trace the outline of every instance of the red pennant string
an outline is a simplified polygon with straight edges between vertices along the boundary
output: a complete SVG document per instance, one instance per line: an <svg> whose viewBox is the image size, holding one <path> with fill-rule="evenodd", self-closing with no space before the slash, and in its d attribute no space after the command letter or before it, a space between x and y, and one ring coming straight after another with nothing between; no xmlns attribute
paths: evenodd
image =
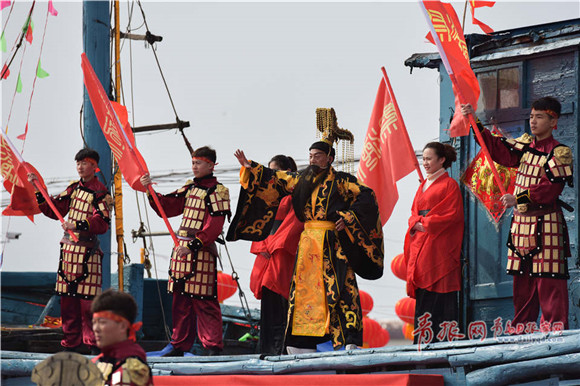
<svg viewBox="0 0 580 386"><path fill-rule="evenodd" d="M2 70L2 79L7 79L10 74L10 71L6 64L5 64Z"/></svg>
<svg viewBox="0 0 580 386"><path fill-rule="evenodd" d="M23 142L26 138L26 137L28 130L28 123L27 121L25 128L25 132L22 134L18 136L17 135L17 139L23 140Z"/></svg>
<svg viewBox="0 0 580 386"><path fill-rule="evenodd" d="M29 22L26 33L26 41L31 44L33 40L33 33L32 28Z"/></svg>

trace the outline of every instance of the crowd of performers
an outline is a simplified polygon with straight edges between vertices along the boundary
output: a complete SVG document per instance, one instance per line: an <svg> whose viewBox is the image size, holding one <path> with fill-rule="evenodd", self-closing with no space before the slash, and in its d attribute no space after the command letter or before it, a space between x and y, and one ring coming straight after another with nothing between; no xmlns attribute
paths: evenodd
<svg viewBox="0 0 580 386"><path fill-rule="evenodd" d="M318 344L330 341L335 349L362 347L362 313L356 276L372 280L382 277L384 252L381 222L374 192L351 174L334 169L335 151L333 145L341 135L334 114L321 131L324 136L309 147L309 167L299 172L291 156L277 155L265 166L249 160L241 149L233 153L241 165L240 180L241 189L237 209L227 233L227 241L252 240L251 251L256 257L250 283L252 292L261 302L260 351L265 354L297 353L315 351ZM508 239L508 273L513 275L514 323L536 322L541 308L541 322L568 328L567 259L570 255L567 230L559 198L566 183L572 184L572 158L570 148L557 142L552 135L557 126L561 106L555 98L545 97L533 102L530 117L530 133L514 140L495 136L477 123L494 161L502 165L518 168L514 195L506 194L500 199L506 208L515 207ZM69 218L62 224L65 234L61 241L56 291L61 297L63 348L75 351L83 342L94 354L101 353L97 362L109 378L127 362L133 370L125 370L147 384L149 375L143 352L130 342L136 312L128 299L117 293L106 292L93 300L101 291L101 260L103 255L96 236L106 232L110 223L111 198L105 187L95 176L100 155L92 149L82 149L75 157L79 179L51 199L60 214ZM215 150L205 146L194 151L192 159L193 180L174 192L156 197L168 217L183 216L177 235L180 244L172 252L169 270L168 290L173 296L171 349L166 356L184 356L198 339L207 355L217 355L223 350L221 310L217 298L217 239L231 213L228 189L217 181L213 173L217 158ZM460 261L464 222L463 203L458 184L445 172L456 159L455 148L432 141L423 148L423 165L428 176L419 186L413 202L404 247L407 270L407 293L416 300L415 327L419 318L429 315L436 334L440 323L459 319L458 297L462 279ZM102 332L111 323L121 327L120 339L106 340ZM38 206L47 217L57 218L38 192ZM463 115L475 113L471 105L462 105ZM152 183L149 174L140 179L144 187ZM150 195L149 204L159 214L159 209ZM79 241L72 240L68 231L74 232ZM29 174L30 181L38 178Z"/></svg>

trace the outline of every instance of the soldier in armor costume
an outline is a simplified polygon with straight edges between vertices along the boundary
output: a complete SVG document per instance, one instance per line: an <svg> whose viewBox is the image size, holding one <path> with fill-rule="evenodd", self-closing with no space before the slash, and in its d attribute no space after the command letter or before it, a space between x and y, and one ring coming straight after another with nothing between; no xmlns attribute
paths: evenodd
<svg viewBox="0 0 580 386"><path fill-rule="evenodd" d="M171 342L172 350L164 356L183 356L184 352L189 351L198 337L208 355L218 354L223 350L221 309L217 297L217 268L216 264L218 255L215 242L222 231L226 216L230 217L229 191L212 175L216 162L216 151L206 146L195 150L192 159L192 169L195 177L193 181L188 181L182 188L165 195L158 194L159 201L168 217L183 215L180 227L177 233L180 245L173 250L169 269L168 292L173 294L172 316L173 324L173 332ZM147 186L152 182L148 174L141 178L142 185ZM151 207L159 214L152 197L148 197Z"/></svg>
<svg viewBox="0 0 580 386"><path fill-rule="evenodd" d="M151 371L146 361L146 354L142 347L135 343L135 335L142 323L134 323L137 313L137 304L131 295L110 289L97 296L93 301L91 309L93 313L93 329L95 334L97 346L102 350L101 354L92 359L102 374L107 386L153 386Z"/></svg>
<svg viewBox="0 0 580 386"><path fill-rule="evenodd" d="M60 242L60 254L56 287L56 293L61 296L61 313L64 338L60 344L67 350L76 351L82 343L90 347L92 353L98 352L92 328L92 315L90 311L92 299L101 292L102 276L102 259L103 253L100 249L97 235L105 233L109 229L112 199L104 185L94 176L98 169L99 155L96 151L86 148L79 151L75 157L77 170L80 180L73 182L60 194L51 198L53 204L63 217L68 214L68 218L62 225L64 235ZM52 210L39 191L36 195L40 210L49 218L58 219ZM68 230L73 231L79 241L75 242L69 235ZM28 175L29 181L37 180L37 176L32 173Z"/></svg>
<svg viewBox="0 0 580 386"><path fill-rule="evenodd" d="M571 149L555 140L551 133L556 129L561 109L560 103L553 97L545 97L533 102L530 117L531 136L527 133L515 140L492 136L478 121L478 127L494 161L507 167L518 167L514 193L505 195L500 199L506 208L514 207L512 222L507 242L508 252L507 273L514 276L513 285L513 294L515 315L511 325L536 323L540 308L542 312L540 330L568 329L568 296L567 281L569 277L567 257L571 256L567 229L561 207L563 203L558 199L566 184L572 187L573 179ZM471 105L462 105L462 114L474 113Z"/></svg>

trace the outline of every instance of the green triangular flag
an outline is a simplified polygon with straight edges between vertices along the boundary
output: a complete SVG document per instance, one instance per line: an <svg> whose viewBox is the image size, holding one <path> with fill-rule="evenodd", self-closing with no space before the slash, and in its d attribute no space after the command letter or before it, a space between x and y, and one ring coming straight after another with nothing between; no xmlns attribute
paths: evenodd
<svg viewBox="0 0 580 386"><path fill-rule="evenodd" d="M31 17L28 17L26 21L22 28L22 29L25 34L27 30L29 25L32 31L34 30L34 25L33 21Z"/></svg>
<svg viewBox="0 0 580 386"><path fill-rule="evenodd" d="M43 70L41 66L41 62L39 59L37 70L37 74L35 75L39 78L45 78L49 76L49 72L48 74L44 69Z"/></svg>
<svg viewBox="0 0 580 386"><path fill-rule="evenodd" d="M17 83L16 90L16 92L21 93L22 91L22 84L20 74L19 72Z"/></svg>
<svg viewBox="0 0 580 386"><path fill-rule="evenodd" d="M7 47L6 40L4 34L3 32L0 38L0 43L1 51L3 52L7 52Z"/></svg>

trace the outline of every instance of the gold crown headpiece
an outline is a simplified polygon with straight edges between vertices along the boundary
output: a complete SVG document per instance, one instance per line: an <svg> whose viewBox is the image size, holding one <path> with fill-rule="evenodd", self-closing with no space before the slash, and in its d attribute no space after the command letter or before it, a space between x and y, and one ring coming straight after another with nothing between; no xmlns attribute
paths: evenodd
<svg viewBox="0 0 580 386"><path fill-rule="evenodd" d="M346 129L340 128L337 123L337 119L335 111L333 108L316 108L317 138L326 143L332 148L335 142L338 144L342 141L342 158L341 160L342 170L352 174L354 171L354 137L353 133Z"/></svg>

